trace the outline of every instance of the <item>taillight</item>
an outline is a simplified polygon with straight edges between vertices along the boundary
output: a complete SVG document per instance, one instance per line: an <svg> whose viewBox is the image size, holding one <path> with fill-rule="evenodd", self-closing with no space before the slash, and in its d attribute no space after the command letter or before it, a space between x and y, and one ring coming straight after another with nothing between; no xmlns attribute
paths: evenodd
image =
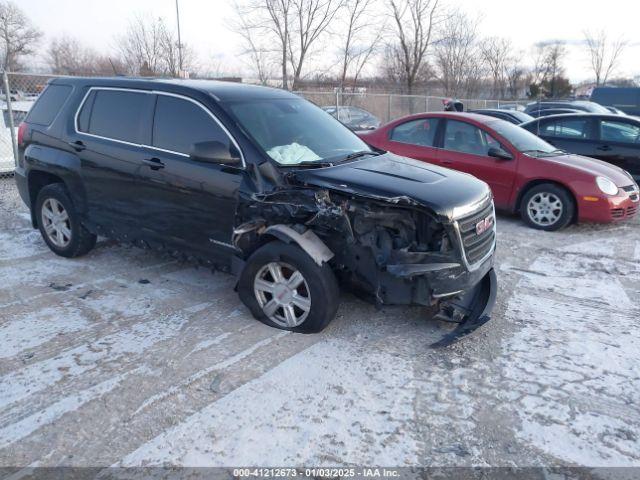
<svg viewBox="0 0 640 480"><path fill-rule="evenodd" d="M23 122L19 125L18 130L17 140L18 146L23 146L26 133L27 129L27 124Z"/></svg>

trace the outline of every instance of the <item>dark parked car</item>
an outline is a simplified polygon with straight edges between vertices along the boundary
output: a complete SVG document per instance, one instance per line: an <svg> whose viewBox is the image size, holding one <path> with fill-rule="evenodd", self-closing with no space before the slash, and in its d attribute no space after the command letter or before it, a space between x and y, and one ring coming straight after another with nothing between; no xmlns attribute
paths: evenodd
<svg viewBox="0 0 640 480"><path fill-rule="evenodd" d="M381 123L379 119L369 112L361 108L350 106L341 106L337 107L333 106L322 107L322 109L336 118L353 131L361 131L376 129Z"/></svg>
<svg viewBox="0 0 640 480"><path fill-rule="evenodd" d="M521 126L539 136L548 142L565 151L599 159L615 165L631 173L636 182L640 181L640 120L628 116L588 114L570 114L541 118Z"/></svg>
<svg viewBox="0 0 640 480"><path fill-rule="evenodd" d="M275 327L304 333L323 329L335 315L340 299L339 283L379 305L424 305L439 317L460 324L439 343L446 344L486 322L495 301L496 277L492 267L495 244L494 208L490 190L483 181L447 169L372 150L352 132L311 103L285 91L224 82L171 80L61 78L51 81L19 129L19 162L15 176L21 197L30 208L33 226L39 228L46 243L55 254L66 257L82 256L93 248L98 234L144 246L180 252L203 263L236 274L238 295L258 320Z"/></svg>
<svg viewBox="0 0 640 480"><path fill-rule="evenodd" d="M593 102L581 100L557 100L555 101L547 101L533 102L528 104L525 109L525 112L531 114L531 112L535 112L540 110L555 109L571 109L585 112L606 114L611 113L601 105Z"/></svg>
<svg viewBox="0 0 640 480"><path fill-rule="evenodd" d="M621 110L620 110L615 107L609 106L605 106L606 109L610 112L617 115L627 116L627 114Z"/></svg>
<svg viewBox="0 0 640 480"><path fill-rule="evenodd" d="M515 110L491 109L478 109L474 110L470 110L469 113L475 113L501 119L517 125L530 121L534 119L532 116L521 111Z"/></svg>
<svg viewBox="0 0 640 480"><path fill-rule="evenodd" d="M530 117L531 115L531 120L542 117L547 116L563 114L576 113L583 113L583 111L574 109L564 108L551 108L549 109L534 110L529 113Z"/></svg>
<svg viewBox="0 0 640 480"><path fill-rule="evenodd" d="M629 115L640 116L640 88L636 87L599 87L595 88L591 96L591 100L600 104L606 107L612 107L620 110Z"/></svg>

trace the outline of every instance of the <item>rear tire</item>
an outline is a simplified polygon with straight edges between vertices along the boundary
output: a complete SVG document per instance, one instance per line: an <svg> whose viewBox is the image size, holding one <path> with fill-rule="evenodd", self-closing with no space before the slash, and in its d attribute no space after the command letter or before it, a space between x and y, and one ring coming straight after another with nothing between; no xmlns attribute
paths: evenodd
<svg viewBox="0 0 640 480"><path fill-rule="evenodd" d="M57 183L44 186L38 194L35 206L35 213L39 229L44 240L48 247L57 255L68 258L75 258L86 254L94 247L97 239L96 235L89 232L83 225L66 189L63 184Z"/></svg>
<svg viewBox="0 0 640 480"><path fill-rule="evenodd" d="M255 318L268 325L280 329L303 333L315 333L324 329L334 319L339 303L339 289L335 276L327 263L319 267L308 254L295 244L286 244L280 241L274 241L265 245L252 254L241 273L238 288L240 299L250 310Z"/></svg>
<svg viewBox="0 0 640 480"><path fill-rule="evenodd" d="M557 185L550 183L546 183L535 186L528 190L522 198L520 205L520 213L523 220L527 225L535 229L550 231L555 231L560 230L568 226L574 217L575 213L575 202L571 194L565 189Z"/></svg>

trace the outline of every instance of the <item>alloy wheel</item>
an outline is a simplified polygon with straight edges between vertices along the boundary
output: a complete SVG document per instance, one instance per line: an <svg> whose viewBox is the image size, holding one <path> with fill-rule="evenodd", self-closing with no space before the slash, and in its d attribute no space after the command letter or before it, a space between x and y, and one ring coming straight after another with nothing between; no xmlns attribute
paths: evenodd
<svg viewBox="0 0 640 480"><path fill-rule="evenodd" d="M529 201L527 205L527 213L532 222L540 226L547 227L553 225L559 221L563 213L564 209L563 203L555 194L548 192L541 192L534 195Z"/></svg>
<svg viewBox="0 0 640 480"><path fill-rule="evenodd" d="M254 292L257 300L264 313L271 321L280 326L288 328L296 327L302 324L309 314L311 307L311 300L308 285L301 272L294 267L284 262L270 262L259 270L254 279Z"/></svg>
<svg viewBox="0 0 640 480"><path fill-rule="evenodd" d="M54 198L48 198L42 205L41 216L45 232L49 240L56 246L60 248L64 248L68 246L71 241L72 234L69 216L65 208L59 201Z"/></svg>

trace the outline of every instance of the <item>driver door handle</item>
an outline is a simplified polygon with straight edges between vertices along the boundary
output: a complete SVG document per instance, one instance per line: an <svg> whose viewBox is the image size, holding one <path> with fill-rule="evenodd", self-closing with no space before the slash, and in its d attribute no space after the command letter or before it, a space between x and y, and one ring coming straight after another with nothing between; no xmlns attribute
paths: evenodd
<svg viewBox="0 0 640 480"><path fill-rule="evenodd" d="M68 142L68 143L77 153L86 149L86 147L82 141L80 140L76 140L78 141Z"/></svg>
<svg viewBox="0 0 640 480"><path fill-rule="evenodd" d="M155 157L151 158L142 160L143 163L148 166L153 170L157 170L161 169L165 167L164 163L159 159Z"/></svg>
<svg viewBox="0 0 640 480"><path fill-rule="evenodd" d="M596 148L598 149L596 150L605 151L611 151L612 149L612 147L608 145L604 145Z"/></svg>

